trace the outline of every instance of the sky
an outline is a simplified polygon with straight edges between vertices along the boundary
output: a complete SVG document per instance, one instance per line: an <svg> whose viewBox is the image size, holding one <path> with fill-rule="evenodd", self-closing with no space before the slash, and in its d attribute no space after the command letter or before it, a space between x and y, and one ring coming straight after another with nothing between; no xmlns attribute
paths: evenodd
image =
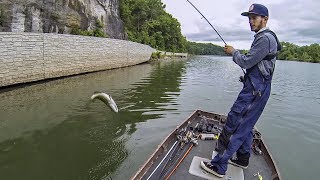
<svg viewBox="0 0 320 180"><path fill-rule="evenodd" d="M250 0L190 0L202 13L207 18L220 34L227 44L233 46L237 49L249 49L253 40L254 32L251 33L248 18L240 15L243 12L248 11L251 4L256 3L265 5L269 11L269 18L267 26L276 33L280 41L290 42L301 46L316 43L320 43L320 0L258 0L254 1ZM166 11L171 14L180 22L183 36L186 36L187 40L197 42L210 42L217 45L224 46L223 42L211 27L191 5L185 0L161 0L166 6Z"/></svg>

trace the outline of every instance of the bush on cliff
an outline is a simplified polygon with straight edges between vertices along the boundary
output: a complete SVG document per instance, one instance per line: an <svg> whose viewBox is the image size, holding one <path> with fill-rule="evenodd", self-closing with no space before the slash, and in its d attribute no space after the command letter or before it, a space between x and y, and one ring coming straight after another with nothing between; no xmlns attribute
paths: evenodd
<svg viewBox="0 0 320 180"><path fill-rule="evenodd" d="M96 21L96 28L93 30L84 30L80 29L80 27L76 25L72 27L70 34L77 35L90 36L99 37L103 37L107 38L108 37L103 30L104 25L103 24L101 21L97 20Z"/></svg>

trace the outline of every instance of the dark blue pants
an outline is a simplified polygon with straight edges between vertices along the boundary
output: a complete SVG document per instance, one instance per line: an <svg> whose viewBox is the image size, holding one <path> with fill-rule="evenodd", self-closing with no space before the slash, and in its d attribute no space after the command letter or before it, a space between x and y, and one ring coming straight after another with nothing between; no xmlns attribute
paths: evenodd
<svg viewBox="0 0 320 180"><path fill-rule="evenodd" d="M228 161L233 155L236 151L238 156L242 156L242 158L246 158L249 160L252 142L253 135L252 130L257 121L262 113L265 106L269 98L271 89L271 80L267 81L263 78L257 70L252 72L253 74L252 78L246 78L243 88L239 94L237 99L233 105L228 115L226 123L219 138L216 150L218 151L218 155L217 155L212 159L211 164L216 166L219 174L225 174L227 169Z"/></svg>

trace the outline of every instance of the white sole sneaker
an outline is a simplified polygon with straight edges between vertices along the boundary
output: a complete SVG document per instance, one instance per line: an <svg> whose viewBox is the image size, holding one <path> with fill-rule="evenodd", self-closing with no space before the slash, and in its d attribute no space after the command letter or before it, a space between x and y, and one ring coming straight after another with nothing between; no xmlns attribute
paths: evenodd
<svg viewBox="0 0 320 180"><path fill-rule="evenodd" d="M247 166L243 166L235 163L230 160L229 159L228 163L235 166L239 167L243 169L247 169L249 167Z"/></svg>
<svg viewBox="0 0 320 180"><path fill-rule="evenodd" d="M203 161L202 160L200 164L203 169L208 172L220 178L224 177L224 175L222 175L212 170L205 165Z"/></svg>

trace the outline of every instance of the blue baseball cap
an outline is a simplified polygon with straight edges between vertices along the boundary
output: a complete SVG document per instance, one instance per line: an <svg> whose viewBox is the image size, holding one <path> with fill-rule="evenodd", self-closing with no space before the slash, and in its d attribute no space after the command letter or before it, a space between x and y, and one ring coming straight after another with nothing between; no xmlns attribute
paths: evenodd
<svg viewBox="0 0 320 180"><path fill-rule="evenodd" d="M244 12L240 14L243 16L250 16L248 15L253 14L263 16L269 16L268 10L264 5L260 4L252 4L250 7L248 12Z"/></svg>

